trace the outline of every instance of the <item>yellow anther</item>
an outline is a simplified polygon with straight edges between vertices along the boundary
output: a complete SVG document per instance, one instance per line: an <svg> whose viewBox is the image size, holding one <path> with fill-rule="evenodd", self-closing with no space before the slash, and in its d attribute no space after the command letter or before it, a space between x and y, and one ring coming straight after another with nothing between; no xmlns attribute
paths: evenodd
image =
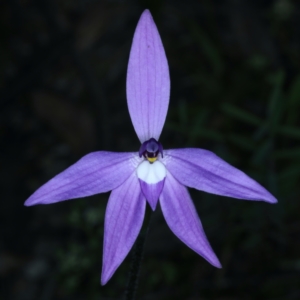
<svg viewBox="0 0 300 300"><path fill-rule="evenodd" d="M147 157L147 160L151 163L155 162L157 159L157 157Z"/></svg>

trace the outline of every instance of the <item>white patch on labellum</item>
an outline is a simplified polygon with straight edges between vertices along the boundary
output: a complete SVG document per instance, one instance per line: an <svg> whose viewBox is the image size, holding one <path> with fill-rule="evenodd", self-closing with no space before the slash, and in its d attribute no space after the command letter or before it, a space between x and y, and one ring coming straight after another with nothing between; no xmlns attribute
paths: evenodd
<svg viewBox="0 0 300 300"><path fill-rule="evenodd" d="M153 163L148 162L150 161L144 160L137 168L137 174L138 178L142 180L148 184L155 184L163 180L166 176L166 169L164 165L160 161L156 161Z"/></svg>

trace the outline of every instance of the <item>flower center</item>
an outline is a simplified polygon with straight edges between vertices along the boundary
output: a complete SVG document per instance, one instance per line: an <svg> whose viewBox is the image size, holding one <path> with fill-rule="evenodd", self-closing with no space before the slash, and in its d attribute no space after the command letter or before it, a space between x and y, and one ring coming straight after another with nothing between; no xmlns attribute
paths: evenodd
<svg viewBox="0 0 300 300"><path fill-rule="evenodd" d="M147 141L144 142L141 146L139 152L139 156L141 157L143 156L151 163L155 162L157 160L159 153L160 153L163 158L163 148L161 144L153 138L152 138Z"/></svg>

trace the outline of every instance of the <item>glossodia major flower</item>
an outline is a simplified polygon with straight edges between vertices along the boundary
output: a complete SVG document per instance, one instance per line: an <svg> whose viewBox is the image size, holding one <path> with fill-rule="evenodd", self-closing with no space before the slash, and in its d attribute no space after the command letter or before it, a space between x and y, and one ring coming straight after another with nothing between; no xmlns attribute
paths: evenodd
<svg viewBox="0 0 300 300"><path fill-rule="evenodd" d="M168 65L162 42L155 24L149 11L145 9L138 23L134 36L129 60L127 76L127 103L133 125L141 144L139 151L128 153L118 153L102 151L90 153L42 186L25 202L26 207L37 204L47 204L96 194L111 191L105 215L103 262L101 280L103 286L108 281L122 262L132 247L142 226L147 201L154 211L159 200L164 217L168 225L175 235L185 244L204 258L215 267L221 267L220 263L208 242L195 208L186 187L192 188L219 195L241 199L276 203L277 201L268 191L241 171L230 165L210 151L192 148L165 150L158 141L164 124L169 104L170 82Z"/></svg>

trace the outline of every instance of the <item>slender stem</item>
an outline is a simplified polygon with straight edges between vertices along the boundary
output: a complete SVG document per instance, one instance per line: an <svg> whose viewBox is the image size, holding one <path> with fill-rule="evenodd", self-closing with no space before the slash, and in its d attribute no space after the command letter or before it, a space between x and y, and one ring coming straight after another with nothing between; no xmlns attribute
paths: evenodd
<svg viewBox="0 0 300 300"><path fill-rule="evenodd" d="M149 228L152 212L149 206L147 204L144 222L143 226L135 243L135 244L132 257L130 270L129 277L126 290L125 293L125 300L133 300L135 299L138 283L141 261L143 257L144 243L145 245L146 236Z"/></svg>

